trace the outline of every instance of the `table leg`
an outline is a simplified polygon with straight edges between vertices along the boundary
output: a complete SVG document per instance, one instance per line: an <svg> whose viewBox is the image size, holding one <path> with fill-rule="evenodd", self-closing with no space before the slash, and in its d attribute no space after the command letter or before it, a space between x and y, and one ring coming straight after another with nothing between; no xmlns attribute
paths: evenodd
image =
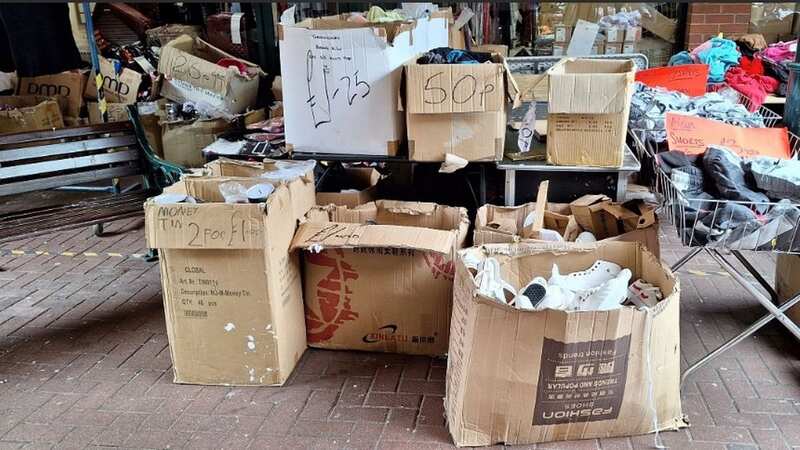
<svg viewBox="0 0 800 450"><path fill-rule="evenodd" d="M515 206L515 170L505 170L505 206Z"/></svg>

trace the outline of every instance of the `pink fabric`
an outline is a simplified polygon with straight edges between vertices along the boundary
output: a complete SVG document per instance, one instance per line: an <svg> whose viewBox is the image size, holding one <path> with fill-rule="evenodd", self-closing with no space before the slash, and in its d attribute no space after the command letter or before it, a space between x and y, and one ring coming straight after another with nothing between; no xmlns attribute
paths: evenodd
<svg viewBox="0 0 800 450"><path fill-rule="evenodd" d="M695 62L699 62L699 54L704 51L711 48L712 44L711 40L707 40L707 41L697 47L690 52L690 54Z"/></svg>
<svg viewBox="0 0 800 450"><path fill-rule="evenodd" d="M725 79L726 83L740 93L750 100L750 110L755 111L762 105L768 93L776 92L779 84L777 79L767 76L750 74L740 67L732 67L726 72Z"/></svg>
<svg viewBox="0 0 800 450"><path fill-rule="evenodd" d="M781 62L787 60L793 61L795 57L795 53L797 40L777 43L771 45L761 52L761 54L777 62Z"/></svg>

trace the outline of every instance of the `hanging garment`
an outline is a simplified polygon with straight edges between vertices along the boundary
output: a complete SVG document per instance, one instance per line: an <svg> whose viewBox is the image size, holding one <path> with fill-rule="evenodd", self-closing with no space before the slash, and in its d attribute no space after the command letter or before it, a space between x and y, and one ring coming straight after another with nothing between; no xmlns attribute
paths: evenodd
<svg viewBox="0 0 800 450"><path fill-rule="evenodd" d="M67 4L25 3L0 3L0 19L3 23L16 68L19 77L31 77L58 73L69 70L81 68L83 64L72 34Z"/></svg>

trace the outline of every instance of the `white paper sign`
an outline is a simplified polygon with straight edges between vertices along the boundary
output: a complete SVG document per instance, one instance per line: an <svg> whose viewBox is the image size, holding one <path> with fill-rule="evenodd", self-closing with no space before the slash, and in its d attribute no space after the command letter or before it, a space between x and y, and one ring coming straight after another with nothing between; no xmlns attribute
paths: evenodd
<svg viewBox="0 0 800 450"><path fill-rule="evenodd" d="M536 101L532 101L523 119L522 125L518 134L518 147L521 153L525 153L529 151L531 146L532 140L534 139L534 135L536 119L535 108L536 110Z"/></svg>
<svg viewBox="0 0 800 450"><path fill-rule="evenodd" d="M595 42L596 36L599 31L599 24L589 22L582 20L578 20L573 32L567 51L567 56L583 56L590 55L592 47Z"/></svg>

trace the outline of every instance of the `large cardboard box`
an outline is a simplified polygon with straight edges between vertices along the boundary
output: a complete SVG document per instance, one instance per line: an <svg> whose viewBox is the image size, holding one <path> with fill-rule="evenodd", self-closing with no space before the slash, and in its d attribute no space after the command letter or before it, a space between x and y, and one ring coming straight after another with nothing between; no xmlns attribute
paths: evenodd
<svg viewBox="0 0 800 450"><path fill-rule="evenodd" d="M57 74L34 77L23 77L19 79L17 90L18 95L32 95L56 97L62 97L66 99L66 109L61 113L65 116L76 118L80 116L81 108L83 104L83 93L86 85L87 77L85 73L68 71Z"/></svg>
<svg viewBox="0 0 800 450"><path fill-rule="evenodd" d="M303 249L303 282L309 345L317 348L358 350L427 355L442 355L447 353L455 252L464 245L469 224L465 209L426 203L387 201L382 200L353 208L331 206L314 208L309 212L307 221L300 226L292 245L292 249Z"/></svg>
<svg viewBox="0 0 800 450"><path fill-rule="evenodd" d="M377 199L378 184L381 179L381 175L376 169L369 167L349 167L344 169L342 175L346 179L342 180L333 180L334 185L323 182L319 190L316 194L316 201L317 205L325 205L332 204L340 206L346 206L351 208L368 203ZM328 175L325 179L329 179L333 175ZM335 184L335 190L331 189Z"/></svg>
<svg viewBox="0 0 800 450"><path fill-rule="evenodd" d="M107 103L107 114L108 122L129 121L128 105L121 103ZM89 124L98 124L103 123L102 115L99 109L99 104L96 102L87 102L87 107L89 118Z"/></svg>
<svg viewBox="0 0 800 450"><path fill-rule="evenodd" d="M587 211L589 219L588 226L584 219L586 215L581 216L584 227L577 218L582 214L580 204L564 204L547 202L544 215L544 228L558 231L567 242L572 242L583 231L599 232L598 228L604 230L606 236L598 238L599 241L639 242L659 259L660 257L660 246L658 238L659 228L653 209L648 208L638 211L632 211L619 205L604 201L595 211ZM512 207L499 206L488 204L479 208L476 213L473 236L474 246L492 243L528 243L543 242L534 237L523 237L525 219L536 210L536 203L532 202ZM591 217L595 217L600 226L595 227Z"/></svg>
<svg viewBox="0 0 800 450"><path fill-rule="evenodd" d="M287 146L296 152L313 152L373 155L395 155L405 136L403 113L398 110L398 95L403 64L416 55L431 49L448 45L448 15L436 12L429 18L406 22L362 24L347 21L339 16L307 20L294 24L284 23L280 25L279 37L286 140Z"/></svg>
<svg viewBox="0 0 800 450"><path fill-rule="evenodd" d="M198 109L223 116L229 116L241 113L254 106L257 99L259 84L259 78L263 73L258 65L235 57L198 38L193 39L187 35L183 35L162 47L158 70L166 76L161 88L161 95L173 101L192 101L197 105ZM246 70L244 74L234 67L222 67L216 63L222 59L236 60Z"/></svg>
<svg viewBox="0 0 800 450"><path fill-rule="evenodd" d="M519 91L503 56L493 53L491 63L477 64L418 64L414 61L408 62L404 67L405 86L403 107L406 113L409 159L417 161L443 161L446 153L454 154L470 161L502 159L506 133L507 111L510 105L519 105Z"/></svg>
<svg viewBox="0 0 800 450"><path fill-rule="evenodd" d="M265 204L224 204L217 185L198 179L187 178L170 188L170 192L183 191L204 203L156 204L152 199L145 203L146 235L148 247L159 249L160 264L167 330L174 369L174 382L196 384L241 385L279 385L286 381L306 347L298 254L288 250L295 229L288 187L278 185Z"/></svg>
<svg viewBox="0 0 800 450"><path fill-rule="evenodd" d="M479 294L473 277L460 258L457 262L446 381L445 411L450 432L457 446L482 446L496 444L520 444L633 435L686 426L681 410L680 390L679 281L659 260L636 243L606 242L595 246L516 244L493 244L465 250L480 258L491 256L497 259L504 279L519 289L535 276L548 276L555 262L563 273L587 269L598 259L609 260L632 270L634 279L641 278L663 290L664 299L648 312L628 306L616 310L571 312L551 310L528 311L501 304Z"/></svg>
<svg viewBox="0 0 800 450"><path fill-rule="evenodd" d="M204 165L204 169L198 172L202 177L249 178L266 181L272 183L283 183L288 186L292 205L292 216L297 221L305 217L306 213L315 205L315 188L314 163L305 161L272 160L266 159L261 162L253 162L241 161L224 158L219 158ZM287 168L296 169L297 174L289 179L275 176L278 170Z"/></svg>
<svg viewBox="0 0 800 450"><path fill-rule="evenodd" d="M549 108L547 138L547 159L549 164L604 167L619 167L623 164L624 147L635 73L635 64L629 60L606 60L565 58L548 70L549 96Z"/></svg>
<svg viewBox="0 0 800 450"><path fill-rule="evenodd" d="M0 111L0 133L12 133L38 130L64 128L64 121L58 99L52 97L36 96L2 96L2 103L13 108Z"/></svg>

